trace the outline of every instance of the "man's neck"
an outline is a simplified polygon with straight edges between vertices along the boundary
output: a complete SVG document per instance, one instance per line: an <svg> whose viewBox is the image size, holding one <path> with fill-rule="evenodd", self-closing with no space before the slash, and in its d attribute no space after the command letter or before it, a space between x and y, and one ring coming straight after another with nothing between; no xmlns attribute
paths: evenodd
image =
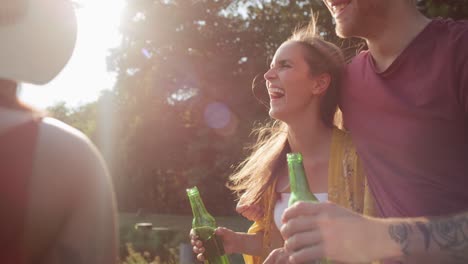
<svg viewBox="0 0 468 264"><path fill-rule="evenodd" d="M378 71L382 72L386 70L404 50L429 23L430 19L427 18L415 9L404 9L394 13L396 15L390 15L391 21L386 21L385 26L373 35L365 38L371 54L373 58Z"/></svg>

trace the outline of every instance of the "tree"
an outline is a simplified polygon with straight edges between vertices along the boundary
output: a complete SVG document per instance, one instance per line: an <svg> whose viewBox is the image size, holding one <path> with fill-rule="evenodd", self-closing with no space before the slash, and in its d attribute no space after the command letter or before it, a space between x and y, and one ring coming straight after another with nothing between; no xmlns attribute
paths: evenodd
<svg viewBox="0 0 468 264"><path fill-rule="evenodd" d="M355 54L361 42L354 40L340 40L335 35L333 22L322 1L288 0L271 1L267 0L236 1L218 0L133 0L128 2L121 26L123 38L121 46L113 51L108 60L109 70L118 73L117 83L113 91L115 119L113 126L114 140L110 143L115 153L111 168L116 184L120 210L135 211L140 208L162 213L189 213L189 207L185 197L184 188L198 184L208 206L215 214L232 214L234 205L233 198L224 186L233 166L245 157L246 151L242 148L254 139L249 136L253 123L268 119L266 108L252 96L251 83L255 76L264 73L275 49L286 39L298 24L305 24L310 18L310 10L319 15L318 20L320 34L325 38L341 46L349 57ZM429 15L452 15L458 18L467 16L466 6L457 1L428 0L419 2L421 9ZM263 81L257 81L257 95L260 99L267 100Z"/></svg>
<svg viewBox="0 0 468 264"><path fill-rule="evenodd" d="M424 13L430 17L448 17L456 20L463 19L468 19L468 0L424 0L422 1L418 1L419 6L420 6Z"/></svg>
<svg viewBox="0 0 468 264"><path fill-rule="evenodd" d="M50 116L60 120L79 130L89 137L94 140L96 131L96 102L94 102L79 106L75 108L69 108L65 102L59 102L54 105L46 109L46 111Z"/></svg>

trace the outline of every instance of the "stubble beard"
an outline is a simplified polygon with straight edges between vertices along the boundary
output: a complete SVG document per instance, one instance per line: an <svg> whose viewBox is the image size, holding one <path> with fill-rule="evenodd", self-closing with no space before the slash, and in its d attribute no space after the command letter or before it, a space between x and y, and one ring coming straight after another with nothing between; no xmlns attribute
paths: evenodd
<svg viewBox="0 0 468 264"><path fill-rule="evenodd" d="M356 34L352 34L357 30L352 30L354 29L354 25L352 24L342 25L338 23L337 23L335 27L335 32L337 36L344 39L356 36Z"/></svg>

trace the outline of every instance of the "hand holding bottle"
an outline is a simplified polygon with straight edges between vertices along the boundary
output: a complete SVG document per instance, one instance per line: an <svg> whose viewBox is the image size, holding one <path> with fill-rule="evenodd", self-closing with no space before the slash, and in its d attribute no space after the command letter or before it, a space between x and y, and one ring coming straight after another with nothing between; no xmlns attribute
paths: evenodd
<svg viewBox="0 0 468 264"><path fill-rule="evenodd" d="M233 231L227 228L223 227L219 227L215 230L215 234L222 240L224 246L224 250L226 254L237 253L240 251L239 248L241 241L242 234ZM190 237L193 248L193 252L197 255L197 259L200 261L204 261L205 259L204 255L205 249L202 242L196 234L193 228L190 232Z"/></svg>
<svg viewBox="0 0 468 264"><path fill-rule="evenodd" d="M187 193L193 213L192 230L194 234L196 234L197 238L205 243L205 250L203 251L209 264L229 264L230 262L228 257L225 252L224 246L221 238L216 233L217 225L215 219L206 209L199 192L198 188L196 186L187 190Z"/></svg>
<svg viewBox="0 0 468 264"><path fill-rule="evenodd" d="M263 232L252 234L241 232L235 232L227 228L223 227L218 227L215 231L215 233L223 242L226 254L237 253L245 254L249 255L258 256L262 254ZM193 246L193 251L197 256L198 261L205 261L204 251L206 250L202 242L196 234L195 230L192 229L190 233L191 242Z"/></svg>
<svg viewBox="0 0 468 264"><path fill-rule="evenodd" d="M385 229L386 220L380 220L360 215L350 210L330 202L322 203L298 202L293 205L284 212L282 219L284 224L280 231L285 241L285 249L290 255L290 261L294 259L294 263L308 263L326 256L329 260L356 263L365 263L380 259L387 249L391 250L395 247L390 243L386 243L386 238L388 238L388 229Z"/></svg>
<svg viewBox="0 0 468 264"><path fill-rule="evenodd" d="M289 207L293 206L299 202L305 202L309 204L314 204L318 202L318 200L315 196L310 190L307 177L305 171L303 163L303 158L302 154L298 153L287 153L287 160L291 193L288 203ZM288 253L296 252L296 256L291 256L289 260L294 259L298 259L296 251L304 252L296 246L296 241L297 237L291 238L287 236L288 232L284 232L284 230L289 230L283 227L281 229L281 233L285 241L284 247ZM307 233L305 238L301 232L301 242L304 240L309 241L311 234ZM329 264L330 262L326 259L322 259L317 262L323 264L321 263ZM317 236L317 234L313 233L312 236ZM291 229L290 227L287 228Z"/></svg>

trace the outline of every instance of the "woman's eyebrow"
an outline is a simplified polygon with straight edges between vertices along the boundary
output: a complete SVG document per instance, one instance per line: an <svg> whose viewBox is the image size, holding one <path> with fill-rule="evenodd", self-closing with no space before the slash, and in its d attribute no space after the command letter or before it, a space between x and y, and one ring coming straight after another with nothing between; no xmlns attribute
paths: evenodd
<svg viewBox="0 0 468 264"><path fill-rule="evenodd" d="M275 64L283 65L288 63L291 64L292 64L292 61L288 59L283 59L276 61L276 63L272 62L270 65L270 68L273 68Z"/></svg>

